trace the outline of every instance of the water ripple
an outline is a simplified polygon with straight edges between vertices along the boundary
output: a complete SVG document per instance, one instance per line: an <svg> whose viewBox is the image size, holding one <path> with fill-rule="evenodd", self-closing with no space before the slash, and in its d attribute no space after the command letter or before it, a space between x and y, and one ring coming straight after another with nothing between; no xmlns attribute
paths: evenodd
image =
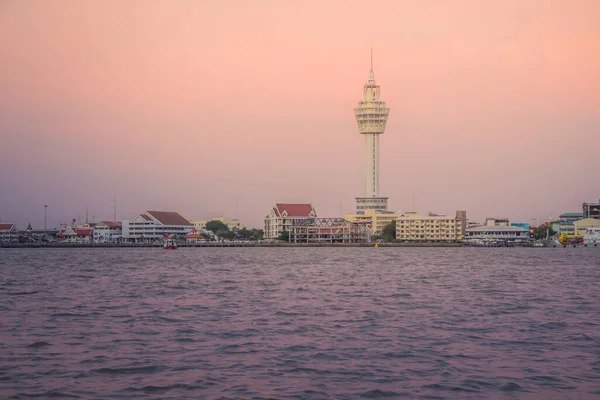
<svg viewBox="0 0 600 400"><path fill-rule="evenodd" d="M600 280L600 250L592 249L382 248L378 249L290 248L277 249L207 248L165 252L160 249L2 249L0 285L0 393L2 398L148 398L283 399L430 398L594 398L600 396Z"/></svg>

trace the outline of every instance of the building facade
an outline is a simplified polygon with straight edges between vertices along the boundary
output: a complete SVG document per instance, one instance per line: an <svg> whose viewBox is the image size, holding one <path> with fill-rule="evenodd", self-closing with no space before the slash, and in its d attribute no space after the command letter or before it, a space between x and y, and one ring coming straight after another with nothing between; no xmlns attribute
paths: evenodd
<svg viewBox="0 0 600 400"><path fill-rule="evenodd" d="M600 227L600 219L590 218L586 218L573 222L573 225L574 229L572 233L576 235L584 235L587 229L589 228L593 228Z"/></svg>
<svg viewBox="0 0 600 400"><path fill-rule="evenodd" d="M582 218L589 218L600 219L600 198L597 203L583 203L582 208L583 209Z"/></svg>
<svg viewBox="0 0 600 400"><path fill-rule="evenodd" d="M15 224L11 223L0 223L0 243L11 243L18 242L19 238L17 229Z"/></svg>
<svg viewBox="0 0 600 400"><path fill-rule="evenodd" d="M273 240L278 238L283 231L291 232L290 231L295 222L317 218L317 214L314 208L311 204L300 204L274 203L265 219L264 238L268 240Z"/></svg>
<svg viewBox="0 0 600 400"><path fill-rule="evenodd" d="M119 243L122 239L122 222L105 221L101 221L94 226L93 235L93 241L96 243Z"/></svg>
<svg viewBox="0 0 600 400"><path fill-rule="evenodd" d="M375 210L386 211L388 198L379 196L379 136L384 133L389 113L386 103L380 99L380 87L376 85L374 76L372 50L371 51L371 67L368 80L363 89L363 100L360 101L354 111L359 130L364 139L365 186L365 193L364 197L356 197L356 210L357 214L363 213L367 210Z"/></svg>
<svg viewBox="0 0 600 400"><path fill-rule="evenodd" d="M122 229L123 239L127 241L138 242L154 242L162 239L166 235L170 236L177 235L184 236L192 231L193 225L186 219L177 212L155 211L146 211L131 220L125 220L122 224Z"/></svg>
<svg viewBox="0 0 600 400"><path fill-rule="evenodd" d="M60 230L57 236L57 240L62 242L75 243L91 243L93 239L93 228L88 224L81 224L74 227L67 227Z"/></svg>
<svg viewBox="0 0 600 400"><path fill-rule="evenodd" d="M244 226L240 220L236 218L220 217L221 218L216 218L205 220L190 220L190 223L192 223L196 229L205 228L207 223L211 221L219 221L223 223L227 226L229 230L238 230L244 228Z"/></svg>
<svg viewBox="0 0 600 400"><path fill-rule="evenodd" d="M469 228L466 230L464 240L471 243L481 244L499 242L520 242L528 240L529 236L529 231L524 228L516 226L488 226L484 225L484 226Z"/></svg>
<svg viewBox="0 0 600 400"><path fill-rule="evenodd" d="M371 234L365 223L352 223L342 218L315 218L312 219L295 220L290 228L289 241L295 243L367 243L371 241Z"/></svg>
<svg viewBox="0 0 600 400"><path fill-rule="evenodd" d="M466 212L462 211L457 211L455 217L451 217L430 213L426 216L422 216L418 213L414 212L406 212L400 215L396 219L396 240L415 241L451 241L453 242L462 240L464 236L464 226L466 226Z"/></svg>
<svg viewBox="0 0 600 400"><path fill-rule="evenodd" d="M344 216L344 219L352 223L358 223L365 224L370 230L372 234L377 236L382 234L383 228L396 220L397 214L393 212L380 210L366 209L355 214L349 214Z"/></svg>

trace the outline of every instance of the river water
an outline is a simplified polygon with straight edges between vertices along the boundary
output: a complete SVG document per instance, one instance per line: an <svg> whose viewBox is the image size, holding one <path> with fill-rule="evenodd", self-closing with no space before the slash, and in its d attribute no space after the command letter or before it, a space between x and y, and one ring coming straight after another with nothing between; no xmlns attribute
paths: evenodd
<svg viewBox="0 0 600 400"><path fill-rule="evenodd" d="M147 398L266 399L446 398L600 398L600 249L444 248L200 248L169 251L147 248L139 249L0 249L0 398Z"/></svg>

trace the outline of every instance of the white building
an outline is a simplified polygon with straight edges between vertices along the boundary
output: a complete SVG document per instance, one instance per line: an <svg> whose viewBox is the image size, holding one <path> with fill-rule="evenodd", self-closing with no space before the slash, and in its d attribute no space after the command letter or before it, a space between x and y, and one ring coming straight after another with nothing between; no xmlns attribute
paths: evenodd
<svg viewBox="0 0 600 400"><path fill-rule="evenodd" d="M457 211L455 217L449 217L445 215L439 215L432 213L426 216L422 216L416 212L406 212L400 215L396 219L396 240L423 241L459 241L463 239L464 233L464 227L466 223L466 213L463 211Z"/></svg>
<svg viewBox="0 0 600 400"><path fill-rule="evenodd" d="M466 229L465 236L465 241L474 243L505 242L515 242L524 241L529 238L529 231L523 227L511 226L489 226L485 225Z"/></svg>
<svg viewBox="0 0 600 400"><path fill-rule="evenodd" d="M269 213L265 218L264 239L276 239L284 231L289 232L295 221L297 221L316 218L317 216L315 209L311 204L293 204L275 203L272 207Z"/></svg>
<svg viewBox="0 0 600 400"><path fill-rule="evenodd" d="M96 243L113 243L120 242L122 238L122 222L105 221L101 221L94 226L93 237L93 241Z"/></svg>
<svg viewBox="0 0 600 400"><path fill-rule="evenodd" d="M122 232L124 240L138 242L151 242L162 239L164 235L179 235L184 236L192 231L193 225L177 212L153 211L146 211L131 220L124 220L122 223Z"/></svg>
<svg viewBox="0 0 600 400"><path fill-rule="evenodd" d="M79 243L91 243L93 236L93 228L88 224L81 224L74 227L68 227L60 230L57 236L57 240L62 242Z"/></svg>
<svg viewBox="0 0 600 400"><path fill-rule="evenodd" d="M18 242L18 232L15 224L11 223L0 223L0 243L5 243Z"/></svg>
<svg viewBox="0 0 600 400"><path fill-rule="evenodd" d="M358 107L354 110L360 134L364 136L365 188L365 193L364 197L356 197L356 212L361 213L367 210L376 210L387 211L387 197L379 197L379 136L384 133L390 109L386 107L386 103L380 99L380 87L376 85L374 76L372 50L371 51L371 68L368 82L364 85L363 94L363 100L358 103Z"/></svg>

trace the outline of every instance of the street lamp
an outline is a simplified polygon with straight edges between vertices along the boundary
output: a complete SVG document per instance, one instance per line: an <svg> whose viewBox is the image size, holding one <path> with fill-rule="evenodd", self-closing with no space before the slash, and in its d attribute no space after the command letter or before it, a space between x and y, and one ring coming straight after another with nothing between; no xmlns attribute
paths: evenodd
<svg viewBox="0 0 600 400"><path fill-rule="evenodd" d="M47 227L46 223L47 219L47 205L44 205L44 242L47 238Z"/></svg>

